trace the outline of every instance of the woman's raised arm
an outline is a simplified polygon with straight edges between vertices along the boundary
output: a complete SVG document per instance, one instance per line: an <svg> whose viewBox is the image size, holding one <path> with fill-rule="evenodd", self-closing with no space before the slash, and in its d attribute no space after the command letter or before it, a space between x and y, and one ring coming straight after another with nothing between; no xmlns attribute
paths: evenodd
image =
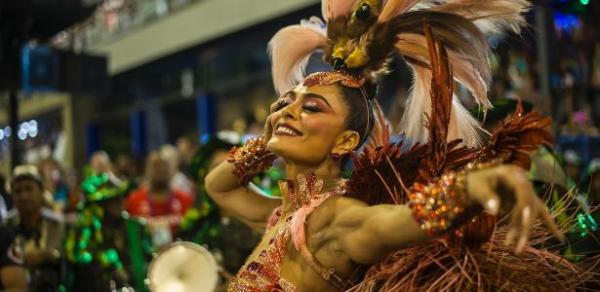
<svg viewBox="0 0 600 292"><path fill-rule="evenodd" d="M220 207L232 213L238 218L257 231L263 231L269 216L275 208L281 205L281 200L268 198L260 195L246 186L252 177L270 167L276 156L266 150L266 143L272 134L272 129L270 125L270 116L266 120L264 135L251 139L244 145L240 147L236 147L229 152L228 159L211 171L205 178L205 184L207 192Z"/></svg>

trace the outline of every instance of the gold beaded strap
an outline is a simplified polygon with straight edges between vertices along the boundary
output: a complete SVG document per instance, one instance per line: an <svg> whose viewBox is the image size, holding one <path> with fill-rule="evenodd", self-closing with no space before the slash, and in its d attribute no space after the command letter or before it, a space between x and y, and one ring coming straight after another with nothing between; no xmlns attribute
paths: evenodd
<svg viewBox="0 0 600 292"><path fill-rule="evenodd" d="M466 217L477 215L471 209L480 209L476 206L471 206L466 191L466 177L469 172L493 167L499 164L501 160L495 160L490 162L478 163L469 163L465 168L458 172L448 172L427 185L416 183L412 187L408 196L409 200L409 206L413 212L413 217L424 231L431 236L437 235L458 227L463 223L470 219Z"/></svg>
<svg viewBox="0 0 600 292"><path fill-rule="evenodd" d="M233 147L229 152L227 161L235 165L234 174L239 177L241 184L244 185L248 183L255 175L269 168L277 156L266 149L266 142L263 136L259 136L248 140L245 145L238 147Z"/></svg>

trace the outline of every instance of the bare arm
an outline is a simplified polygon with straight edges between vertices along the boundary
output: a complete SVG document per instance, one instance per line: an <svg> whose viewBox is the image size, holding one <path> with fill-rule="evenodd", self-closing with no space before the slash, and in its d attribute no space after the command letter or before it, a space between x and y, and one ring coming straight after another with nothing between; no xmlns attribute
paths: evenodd
<svg viewBox="0 0 600 292"><path fill-rule="evenodd" d="M247 187L241 184L239 176L234 175L235 165L227 161L224 161L207 175L205 179L206 190L219 206L230 212L237 218L253 229L260 232L264 232L269 217L275 208L281 205L281 200L267 198L258 194ZM263 133L264 141L269 141L273 131L270 120L272 116L268 116L265 122L264 135ZM273 110L274 105L271 105L271 113Z"/></svg>
<svg viewBox="0 0 600 292"><path fill-rule="evenodd" d="M345 199L337 209L342 211L336 215L333 224L337 231L335 235L341 244L344 251L352 260L360 264L369 264L377 262L390 251L408 246L431 239L413 218L413 211L406 205L380 205L370 207L353 199ZM500 207L506 207L506 213L510 213L510 225L506 240L506 245L516 243L516 252L519 253L525 246L537 217L543 219L550 230L559 238L563 238L552 218L542 201L536 195L531 184L527 181L525 172L517 167L504 165L489 169L474 171L468 174L466 178L467 182L466 193L471 204L476 204L493 214L498 214Z"/></svg>
<svg viewBox="0 0 600 292"><path fill-rule="evenodd" d="M27 272L25 268L17 266L8 266L0 269L0 281L6 289L2 291L11 292L24 292L28 291L27 282Z"/></svg>
<svg viewBox="0 0 600 292"><path fill-rule="evenodd" d="M267 198L258 194L246 187L241 185L237 176L233 174L234 165L225 161L210 172L205 179L205 184L207 192L220 207L225 209L233 214L233 216L239 219L257 231L264 231L264 226L273 210L282 203L280 200Z"/></svg>
<svg viewBox="0 0 600 292"><path fill-rule="evenodd" d="M393 250L407 247L412 244L422 242L428 239L428 237L412 217L412 210L406 205L378 205L370 207L363 203L352 199L344 199L346 202L341 201L339 208L345 210L337 216L333 223L336 228L342 248L347 255L355 262L361 264L370 264L375 263L388 253Z"/></svg>

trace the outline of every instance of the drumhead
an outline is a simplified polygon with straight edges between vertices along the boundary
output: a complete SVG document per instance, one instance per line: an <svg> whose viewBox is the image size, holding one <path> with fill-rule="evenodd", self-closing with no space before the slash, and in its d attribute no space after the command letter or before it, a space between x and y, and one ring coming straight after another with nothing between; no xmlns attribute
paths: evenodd
<svg viewBox="0 0 600 292"><path fill-rule="evenodd" d="M218 283L218 267L214 258L210 252L204 247L194 243L188 242L175 242L164 247L150 264L148 272L148 284L151 291L156 292L161 292L214 291Z"/></svg>

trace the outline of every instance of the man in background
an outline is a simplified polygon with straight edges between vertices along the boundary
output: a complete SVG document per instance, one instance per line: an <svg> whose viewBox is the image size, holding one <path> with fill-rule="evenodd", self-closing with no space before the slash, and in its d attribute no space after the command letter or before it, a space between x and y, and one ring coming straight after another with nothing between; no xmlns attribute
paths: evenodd
<svg viewBox="0 0 600 292"><path fill-rule="evenodd" d="M44 197L43 183L37 168L31 165L23 165L15 167L11 183L11 192L15 209L10 212L5 220L4 224L14 232L15 236L13 243L16 248L23 251L24 266L28 269L30 277L30 290L35 291L57 291L61 280L62 243L64 234L64 225L62 215L56 213L50 208Z"/></svg>

